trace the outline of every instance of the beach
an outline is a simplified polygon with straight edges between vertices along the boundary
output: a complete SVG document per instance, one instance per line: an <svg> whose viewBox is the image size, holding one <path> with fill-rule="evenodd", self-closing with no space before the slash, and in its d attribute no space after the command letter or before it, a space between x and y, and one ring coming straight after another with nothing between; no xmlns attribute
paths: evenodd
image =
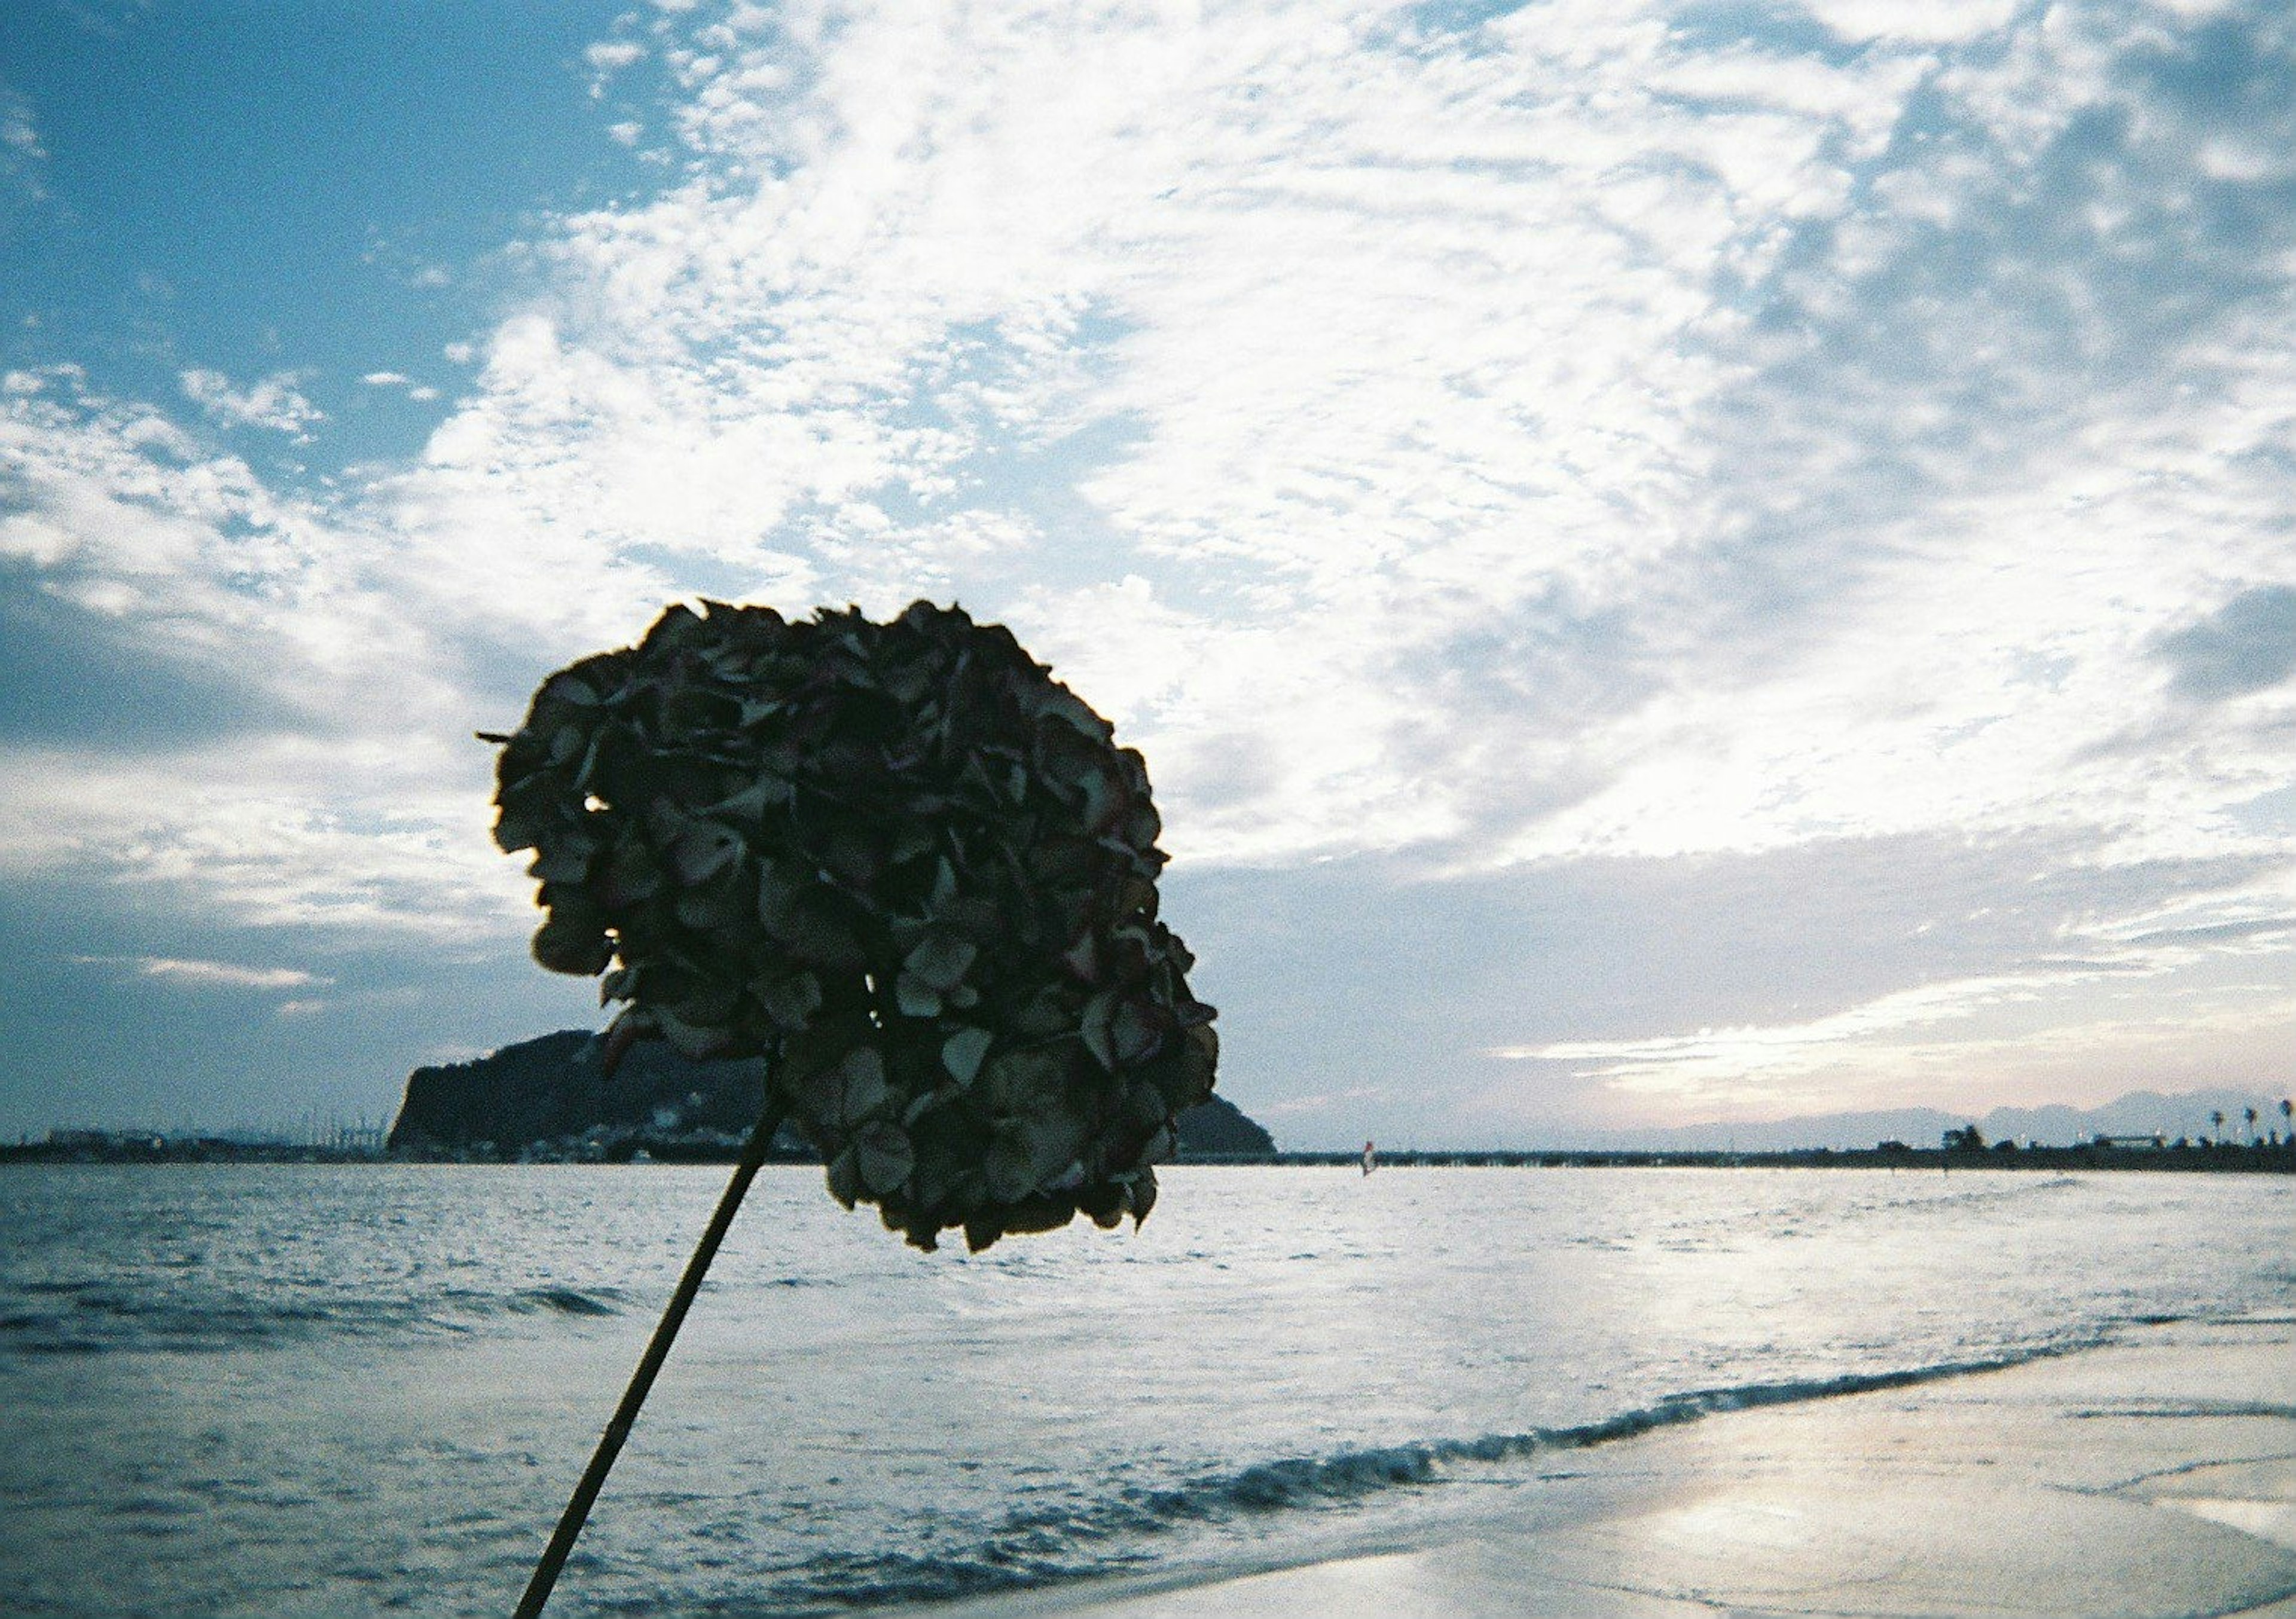
<svg viewBox="0 0 2296 1619"><path fill-rule="evenodd" d="M2284 1177L1734 1169L1178 1168L1139 1231L1069 1230L964 1253L919 1254L824 1197L818 1169L774 1166L762 1173L551 1602L552 1615L1091 1614L2223 1614L2296 1592L2286 1473L2296 1450L2296 1187ZM240 1619L243 1615L502 1615L516 1598L724 1181L706 1166L14 1166L0 1205L0 1576L11 1619Z"/></svg>
<svg viewBox="0 0 2296 1619"><path fill-rule="evenodd" d="M2110 1345L1915 1386L1744 1410L1556 1455L1552 1492L1510 1503L1507 1513L1431 1545L1376 1547L1297 1566L1181 1585L1143 1581L909 1611L952 1619L1052 1615L1111 1619L1246 1619L1302 1615L1471 1619L1480 1615L1914 1615L2135 1618L2296 1613L2296 1318L2269 1317L2148 1326Z"/></svg>

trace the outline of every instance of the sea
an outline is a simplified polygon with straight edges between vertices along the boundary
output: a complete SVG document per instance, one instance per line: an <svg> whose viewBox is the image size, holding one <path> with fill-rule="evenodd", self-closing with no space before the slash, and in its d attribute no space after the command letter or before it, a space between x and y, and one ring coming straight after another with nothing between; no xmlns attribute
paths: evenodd
<svg viewBox="0 0 2296 1619"><path fill-rule="evenodd" d="M817 1169L762 1173L551 1602L553 1615L759 1615L824 1613L1037 1588L1102 1575L1217 1573L1424 1540L1531 1491L1569 1493L1583 1460L1627 1437L1740 1407L1812 1400L2081 1351L2163 1321L2246 1317L2296 1299L2296 1179L2275 1176L1995 1171L1178 1166L1144 1228L1012 1238L983 1254L920 1253L827 1198ZM512 1607L726 1177L719 1167L369 1165L0 1168L0 1607L9 1615L500 1615Z"/></svg>

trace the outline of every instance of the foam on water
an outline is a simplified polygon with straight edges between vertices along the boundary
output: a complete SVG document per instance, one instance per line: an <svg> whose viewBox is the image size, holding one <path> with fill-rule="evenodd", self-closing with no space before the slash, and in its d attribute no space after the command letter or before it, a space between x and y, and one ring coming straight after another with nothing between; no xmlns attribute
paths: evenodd
<svg viewBox="0 0 2296 1619"><path fill-rule="evenodd" d="M2285 1308L2294 1198L2284 1182L2145 1175L1425 1169L1362 1176L1310 1170L1181 1170L1140 1234L1066 1231L970 1256L910 1253L823 1198L816 1171L770 1170L762 1177L570 1568L553 1611L769 1614L957 1595L1172 1565L1216 1566L1438 1525L1508 1491L1568 1489L1570 1455L1718 1411L1899 1386L2079 1351L2137 1321ZM660 1168L11 1169L0 1185L0 1384L15 1443L0 1450L0 1557L21 1614L500 1612L518 1588L721 1184L723 1171Z"/></svg>

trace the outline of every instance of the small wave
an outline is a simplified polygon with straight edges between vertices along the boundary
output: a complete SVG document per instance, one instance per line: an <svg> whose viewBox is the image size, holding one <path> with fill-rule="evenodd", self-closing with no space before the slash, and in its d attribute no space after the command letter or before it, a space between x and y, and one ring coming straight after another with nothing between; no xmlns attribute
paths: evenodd
<svg viewBox="0 0 2296 1619"><path fill-rule="evenodd" d="M789 1611L784 1603L804 1611L909 1606L996 1595L1054 1583L1062 1580L1121 1572L1124 1564L1085 1564L1014 1554L998 1542L993 1542L975 1553L827 1553L807 1560L776 1582L770 1612Z"/></svg>
<svg viewBox="0 0 2296 1619"><path fill-rule="evenodd" d="M539 1315L593 1320L623 1314L624 1296L618 1288L547 1284L500 1291L457 1289L370 1292L345 1286L319 1299L307 1293L283 1297L213 1288L79 1282L24 1285L12 1296L0 1296L0 1353L104 1353L114 1351L227 1352L335 1337L363 1337L468 1333L475 1321Z"/></svg>
<svg viewBox="0 0 2296 1619"><path fill-rule="evenodd" d="M334 1311L306 1303L252 1303L240 1298L203 1303L117 1288L51 1289L67 1302L62 1308L15 1310L0 1318L0 1344L15 1352L36 1353L97 1353L114 1349L225 1350L309 1335L338 1325Z"/></svg>
<svg viewBox="0 0 2296 1619"><path fill-rule="evenodd" d="M99 1340L52 1330L20 1330L11 1327L5 1341L13 1353L38 1356L93 1355L102 1353L110 1346Z"/></svg>
<svg viewBox="0 0 2296 1619"><path fill-rule="evenodd" d="M785 1570L776 1598L869 1604L928 1602L1108 1574L1149 1563L1156 1555L1139 1542L1193 1528L1214 1529L1271 1514L1349 1506L1394 1490L1436 1484L1462 1469L1592 1448L1726 1412L1906 1387L2005 1369L2095 1346L2103 1337L2056 1341L1983 1357L1824 1378L1784 1380L1687 1391L1587 1424L1341 1451L1328 1455L1265 1461L1160 1488L1136 1488L1095 1500L1013 1511L986 1540L922 1555L836 1553Z"/></svg>
<svg viewBox="0 0 2296 1619"><path fill-rule="evenodd" d="M613 1299L619 1297L618 1291L605 1288L592 1293L564 1286L530 1288L510 1296L509 1307L515 1310L545 1309L569 1315L595 1317L617 1315L621 1312Z"/></svg>
<svg viewBox="0 0 2296 1619"><path fill-rule="evenodd" d="M564 1284L541 1284L504 1291L452 1288L421 1302L423 1326L461 1330L457 1318L484 1319L544 1313L586 1319L619 1316L628 1296L621 1289L611 1287L578 1288Z"/></svg>
<svg viewBox="0 0 2296 1619"><path fill-rule="evenodd" d="M1994 1356L1872 1373L1733 1386L1677 1394L1591 1423L1514 1434L1443 1440L1261 1464L1176 1491L1156 1492L1143 1503L1167 1517L1208 1517L1231 1510L1260 1512L1317 1501L1352 1498L1391 1487L1433 1482L1449 1467L1521 1460L1546 1452L1596 1447L1730 1411L1810 1402L1906 1387L2010 1368L2093 1347L2098 1339L2046 1345Z"/></svg>
<svg viewBox="0 0 2296 1619"><path fill-rule="evenodd" d="M1448 1467L1518 1460L1545 1452L1595 1447L1728 1411L1802 1402L1905 1387L2006 1369L2096 1346L2103 1339L2085 1337L1989 1356L1885 1371L1734 1386L1679 1393L1588 1424L1342 1452L1326 1457L1267 1462L1134 1498L1135 1505L1164 1518L1210 1517L1234 1512L1258 1512L1357 1497L1394 1487L1434 1482Z"/></svg>
<svg viewBox="0 0 2296 1619"><path fill-rule="evenodd" d="M2067 1413L2072 1419L2259 1419L2283 1421L2296 1420L2296 1405L2267 1402L2229 1402L2196 1399L2182 1402L2080 1409Z"/></svg>

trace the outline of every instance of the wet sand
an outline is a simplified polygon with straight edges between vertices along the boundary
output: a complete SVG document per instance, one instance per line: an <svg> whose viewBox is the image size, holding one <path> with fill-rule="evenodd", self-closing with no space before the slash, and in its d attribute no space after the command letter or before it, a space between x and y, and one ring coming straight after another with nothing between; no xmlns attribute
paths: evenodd
<svg viewBox="0 0 2296 1619"><path fill-rule="evenodd" d="M1487 1615L1912 1615L2118 1619L2247 1614L2296 1619L2296 1316L2259 1316L2235 1324L2166 1324L2080 1353L1915 1386L1743 1411L1558 1457L1548 1481L1444 1544L1374 1548L1299 1567L1098 1583L918 1610L948 1619L1013 1619L1034 1615L1135 1619L1479 1619Z"/></svg>

